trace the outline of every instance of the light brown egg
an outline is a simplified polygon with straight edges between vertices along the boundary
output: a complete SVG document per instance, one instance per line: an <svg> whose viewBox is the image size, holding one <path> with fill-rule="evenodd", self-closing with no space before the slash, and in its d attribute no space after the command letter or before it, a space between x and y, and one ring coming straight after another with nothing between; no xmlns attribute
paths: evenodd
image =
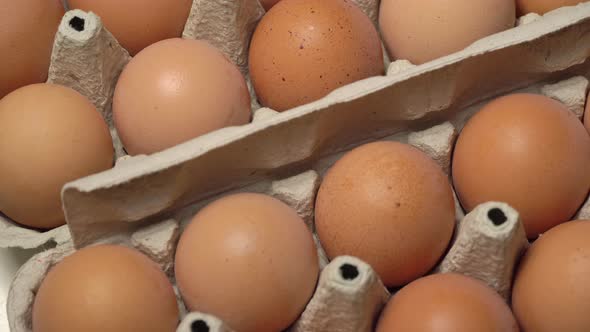
<svg viewBox="0 0 590 332"><path fill-rule="evenodd" d="M64 184L79 178L108 169L113 166L114 150L108 127L90 101L74 90L62 86L50 84L34 84L15 90L0 101L0 210L18 223L35 228L53 228L65 223L61 202L60 193Z"/></svg>
<svg viewBox="0 0 590 332"><path fill-rule="evenodd" d="M177 37L181 36L191 9L192 0L176 0L172 1L152 0L68 0L70 8L93 12L100 16L105 26L116 38L123 47L133 56L146 47L161 40Z"/></svg>
<svg viewBox="0 0 590 332"><path fill-rule="evenodd" d="M278 111L282 111L320 99L336 88L368 77L382 75L384 71L381 44L377 31L370 20L351 0L281 0L261 20L254 33L251 43L249 57L249 65L252 82L259 100L263 105Z"/></svg>
<svg viewBox="0 0 590 332"><path fill-rule="evenodd" d="M32 315L33 332L121 332L140 331L175 332L179 319L179 312L175 294L171 284L166 276L154 262L136 250L116 245L100 245L82 249L67 257L51 269L43 281L35 297Z"/></svg>
<svg viewBox="0 0 590 332"><path fill-rule="evenodd" d="M175 273L178 285L185 302L190 309L213 314L225 321L233 330L243 332L272 331L282 331L298 318L314 291L319 271L317 252L311 233L295 211L277 199L260 194L243 193L227 196L208 205L196 215L182 235L178 245L175 260Z"/></svg>
<svg viewBox="0 0 590 332"><path fill-rule="evenodd" d="M113 107L113 116L116 128L127 152L132 155L139 154L149 154L160 151L223 127L247 124L251 119L250 98L244 77L237 68L225 55L205 41L175 38L161 41L148 47L132 59L122 72L114 92Z"/></svg>
<svg viewBox="0 0 590 332"><path fill-rule="evenodd" d="M587 311L590 306L590 286L587 281L590 270L590 221L573 221L558 225L545 233L530 247L520 264L516 276L512 296L512 306L516 317L519 322L523 332L547 332L551 331L584 332L590 331L590 316Z"/></svg>
<svg viewBox="0 0 590 332"><path fill-rule="evenodd" d="M408 60L414 64L421 64L461 50L478 40L487 36L512 28L515 23L515 5L514 0L448 0L444 1L436 0L382 0L380 8L379 23L384 42L391 58Z"/></svg>
<svg viewBox="0 0 590 332"><path fill-rule="evenodd" d="M376 332L515 332L519 331L517 323L509 307L497 293L480 281L463 275L449 273L451 274L436 274L421 278L404 287L392 297L380 317Z"/></svg>
<svg viewBox="0 0 590 332"><path fill-rule="evenodd" d="M63 6L60 0L6 0L0 6L0 51L2 55L0 63L0 99L10 92L25 85L44 82L47 78L54 38L64 12Z"/></svg>
<svg viewBox="0 0 590 332"><path fill-rule="evenodd" d="M330 258L342 255L356 256L370 264L380 276L386 286L401 286L423 275L433 268L447 248L455 226L455 214L453 194L448 178L432 159L414 147L396 142L377 142L364 145L347 153L329 170L320 187L316 202L315 217L316 229L323 247Z"/></svg>
<svg viewBox="0 0 590 332"><path fill-rule="evenodd" d="M561 103L545 96L529 94L513 94L496 99L488 104L469 120L460 134L454 152L452 171L455 188L461 203L467 211L486 201L505 201L519 211L528 237L532 239L554 226L571 218L585 200L590 188L590 172L586 171L590 163L590 138L581 122Z"/></svg>
<svg viewBox="0 0 590 332"><path fill-rule="evenodd" d="M530 13L544 14L555 9L566 6L572 6L576 5L580 3L587 2L584 0L516 0L517 7L519 15L524 15Z"/></svg>

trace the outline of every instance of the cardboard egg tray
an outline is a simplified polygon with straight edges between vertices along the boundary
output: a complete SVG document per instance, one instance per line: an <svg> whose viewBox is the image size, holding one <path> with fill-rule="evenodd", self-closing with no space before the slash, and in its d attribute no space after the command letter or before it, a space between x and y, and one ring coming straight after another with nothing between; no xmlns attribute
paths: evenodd
<svg viewBox="0 0 590 332"><path fill-rule="evenodd" d="M257 0L194 0L183 34L185 38L205 39L225 53L245 75L252 95L253 123L241 127L225 128L151 156L126 157L112 121L111 102L117 78L131 57L103 26L99 16L77 10L66 12L55 39L48 81L71 87L90 98L110 126L118 161L117 168L68 186L64 192L64 206L77 246L93 239L129 226L157 214L165 213L226 190L292 173L346 148L361 142L411 130L418 130L444 121L459 110L499 93L556 77L566 71L584 73L583 65L589 54L590 4L562 8L542 16L531 14L521 17L516 28L482 39L462 51L419 66L400 59L390 64L385 56L386 76L370 78L341 88L320 100L280 114L268 108L261 108L249 83L247 61L249 40L264 11ZM29 248L67 243L72 238L66 226L43 232L22 227L0 213L0 248L12 247ZM377 26L379 0L354 0ZM126 191L134 192L128 198ZM84 215L93 215L90 221Z"/></svg>
<svg viewBox="0 0 590 332"><path fill-rule="evenodd" d="M261 181L225 192L164 214L158 214L137 222L88 223L88 233L71 232L75 240L34 255L18 272L11 286L7 304L8 318L12 332L32 332L32 310L35 294L50 268L75 250L74 244L80 247L102 243L116 243L136 248L158 263L174 285L174 257L176 245L183 228L200 208L221 195L239 192L257 192L272 195L294 208L313 232L314 199L321 182L321 175L343 153L337 153L315 163L311 169L287 177ZM489 202L482 204L465 216L456 200L457 226L447 253L431 273L456 272L482 280L508 301L516 263L529 244L517 211L503 202ZM316 291L299 319L289 328L288 332L369 332L391 293L385 288L377 275L369 265L354 257L340 256L329 262L315 233L321 272ZM420 131L407 131L380 139L406 142L420 149L433 158L449 174L452 150L460 127L468 117L482 107L485 101L458 111L452 119ZM516 91L543 94L562 102L579 117L583 115L589 82L585 77L576 75L550 84L535 84ZM232 331L229 327L216 317L203 313L188 313L177 291L178 303L183 320L176 331ZM583 219L590 217L590 198L577 213L576 218ZM503 218L495 217L500 211ZM142 196L148 201L151 196Z"/></svg>
<svg viewBox="0 0 590 332"><path fill-rule="evenodd" d="M10 327L13 332L31 332L31 314L35 293L50 268L77 248L100 243L117 243L135 247L157 262L174 282L173 265L174 250L180 234L194 213L209 202L225 194L239 192L260 192L279 198L298 211L312 231L315 195L325 171L345 152L360 144L377 140L394 140L411 144L428 154L448 173L455 139L468 118L494 97L515 91L540 93L561 101L581 119L584 110L590 74L590 2L573 7L561 8L542 17L532 14L521 18L519 27L482 39L462 51L419 66L400 60L388 64L387 76L370 78L338 89L321 100L281 113L253 104L254 118L251 124L219 130L150 156L125 156L114 128L112 132L118 157L116 168L66 184L62 192L63 205L68 225L43 233L22 228L5 219L0 222L0 247L35 247L52 241L59 245L33 257L20 269L12 284L7 305ZM464 217L457 202L457 228L449 252L433 272L458 272L483 280L507 299L516 260L528 244L516 210L500 202L488 202ZM116 80L129 57L94 14L75 10L65 15L55 41L48 81L70 86L89 97L113 129L110 104ZM353 257L343 256L328 262L316 238L322 270L316 291L303 314L289 331L370 331L375 318L390 295L370 266ZM188 38L204 38L222 49L247 76L247 41L264 11L256 0L195 0L184 34ZM201 313L190 313L180 325L178 331L206 331L231 331L220 319ZM376 19L377 1L359 1L364 11ZM487 212L499 208L508 219L497 226ZM579 218L590 218L590 201L578 213ZM180 312L186 312L179 296Z"/></svg>

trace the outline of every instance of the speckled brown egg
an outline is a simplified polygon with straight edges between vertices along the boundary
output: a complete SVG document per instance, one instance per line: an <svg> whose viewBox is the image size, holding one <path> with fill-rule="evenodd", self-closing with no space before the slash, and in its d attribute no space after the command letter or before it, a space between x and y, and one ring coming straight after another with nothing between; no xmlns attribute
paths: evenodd
<svg viewBox="0 0 590 332"><path fill-rule="evenodd" d="M277 199L262 194L242 193L223 197L206 206L192 220L180 238L175 257L175 275L182 297L190 310L205 312L219 317L234 330L242 332L283 331L299 317L314 291L319 271L317 251L311 234L304 222L293 209Z"/></svg>
<svg viewBox="0 0 590 332"><path fill-rule="evenodd" d="M507 202L519 212L529 238L533 238L558 224L571 219L586 198L590 188L590 172L586 171L590 163L590 137L579 119L561 103L545 96L530 94L513 94L496 99L488 104L469 120L460 134L455 147L452 165L452 171L455 188L462 205L468 211L487 201L498 201Z"/></svg>
<svg viewBox="0 0 590 332"><path fill-rule="evenodd" d="M476 41L487 36L512 28L515 23L515 5L514 0L409 0L383 0L380 5L379 24L385 45L392 58L408 60L414 64L421 64L461 50Z"/></svg>
<svg viewBox="0 0 590 332"><path fill-rule="evenodd" d="M174 291L170 282L158 266L146 256L136 250L118 245L99 245L82 249L67 257L51 269L43 281L35 297L32 313L32 332L121 332L140 331L175 332L179 319L179 311Z"/></svg>
<svg viewBox="0 0 590 332"><path fill-rule="evenodd" d="M449 273L430 275L417 280L404 287L392 297L380 316L376 332L505 332L518 332L519 328L510 308L496 292L478 280L458 274Z"/></svg>
<svg viewBox="0 0 590 332"><path fill-rule="evenodd" d="M580 3L587 2L584 0L516 0L517 7L519 15L524 15L530 13L544 14L555 9L566 6L572 6L576 5Z"/></svg>
<svg viewBox="0 0 590 332"><path fill-rule="evenodd" d="M556 331L579 332L590 331L590 316L588 312L590 308L590 287L588 280L590 269L590 221L573 221L558 225L545 233L531 246L522 260L516 274L512 296L512 307L523 332L552 332Z"/></svg>
<svg viewBox="0 0 590 332"><path fill-rule="evenodd" d="M339 87L368 77L380 75L384 72L381 44L377 31L370 20L351 0L282 0L265 15L254 32L250 48L249 63L252 82L259 100L263 105L278 111L282 111L317 100Z"/></svg>
<svg viewBox="0 0 590 332"><path fill-rule="evenodd" d="M0 100L0 210L18 223L31 227L48 229L65 224L60 195L63 184L111 168L114 160L114 150L109 130L102 117L91 102L79 93L64 86L43 83L30 85L17 89Z"/></svg>
<svg viewBox="0 0 590 332"><path fill-rule="evenodd" d="M377 142L361 146L347 153L329 170L320 187L316 200L315 219L317 233L323 247L330 258L342 255L356 256L370 264L380 276L386 286L401 286L423 275L433 267L445 251L454 230L455 216L453 193L447 176L433 160L421 151L409 145L395 142Z"/></svg>
<svg viewBox="0 0 590 332"><path fill-rule="evenodd" d="M116 38L121 45L133 56L146 47L161 40L181 36L191 9L192 0L176 0L172 1L152 0L67 0L70 8L93 12L100 16L105 26Z"/></svg>
<svg viewBox="0 0 590 332"><path fill-rule="evenodd" d="M123 70L115 89L113 100L113 117L115 125L126 151L131 155L150 154L163 150L218 129L226 127L247 124L251 119L250 97L245 79L236 66L220 51L205 41L174 38L161 41L148 47L134 57Z"/></svg>
<svg viewBox="0 0 590 332"><path fill-rule="evenodd" d="M47 78L54 38L64 12L61 0L8 0L0 2L0 54L2 54L0 62L0 98L20 87L30 84L44 82Z"/></svg>

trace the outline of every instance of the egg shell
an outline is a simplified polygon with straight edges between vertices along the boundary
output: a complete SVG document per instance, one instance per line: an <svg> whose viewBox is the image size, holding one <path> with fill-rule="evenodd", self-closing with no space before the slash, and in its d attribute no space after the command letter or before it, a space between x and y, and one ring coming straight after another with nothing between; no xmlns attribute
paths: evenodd
<svg viewBox="0 0 590 332"><path fill-rule="evenodd" d="M586 1L584 0L516 0L517 9L519 15L524 15L530 13L544 14L550 11L566 6L573 6Z"/></svg>
<svg viewBox="0 0 590 332"><path fill-rule="evenodd" d="M536 241L532 245L521 262L514 283L514 287L512 295L512 306L523 332L541 332L558 331L581 332L590 330L590 318L587 311L590 306L590 289L586 278L590 272L590 245L588 241L590 234L590 221L573 221L558 225L545 233Z"/></svg>
<svg viewBox="0 0 590 332"><path fill-rule="evenodd" d="M33 310L33 332L74 332L85 331L90 332L107 331L112 332L146 331L175 332L179 320L179 313L173 288L163 272L148 258L135 250L123 246L107 245L99 245L82 249L67 257L51 269L43 281L36 295Z"/></svg>
<svg viewBox="0 0 590 332"><path fill-rule="evenodd" d="M403 285L423 275L433 268L447 248L455 226L455 210L452 190L447 176L431 158L416 148L396 142L374 142L353 149L336 162L326 175L320 187L316 202L315 219L317 233L324 249L329 257L350 255L361 258L374 268L388 287Z"/></svg>
<svg viewBox="0 0 590 332"><path fill-rule="evenodd" d="M156 0L128 0L124 1L110 0L67 0L70 9L80 9L86 11L91 11L99 15L107 28L128 51L133 56L146 47L161 40L182 36L181 35L190 11L192 0L176 0L172 2Z"/></svg>
<svg viewBox="0 0 590 332"><path fill-rule="evenodd" d="M64 11L63 3L59 0L19 0L17 1L4 1L0 6L0 53L2 57L0 64L0 99L12 91L26 85L44 82L47 78L54 38Z"/></svg>
<svg viewBox="0 0 590 332"><path fill-rule="evenodd" d="M0 101L0 210L15 221L26 226L45 229L59 226L65 223L60 194L64 183L111 168L114 160L114 151L108 127L93 105L84 97L72 89L58 85L41 83L25 86L14 91Z"/></svg>
<svg viewBox="0 0 590 332"><path fill-rule="evenodd" d="M479 39L514 27L516 18L514 0L452 0L448 1L430 0L383 0L380 7L379 18L379 24L384 43L390 56L395 59L405 59L414 64L421 64L461 50Z"/></svg>
<svg viewBox="0 0 590 332"><path fill-rule="evenodd" d="M577 117L562 104L545 96L530 94L513 94L496 99L488 104L468 121L460 134L455 147L452 169L453 180L457 194L464 208L469 211L479 204L490 200L506 202L519 211L528 237L533 238L554 226L571 218L583 203L590 189L590 173L586 172L585 165L590 165L590 137Z"/></svg>
<svg viewBox="0 0 590 332"><path fill-rule="evenodd" d="M518 325L508 306L499 295L480 281L459 274L447 273L427 276L410 283L395 294L387 305L382 313L375 332L395 332L399 331L426 332L468 332L472 331L491 332L519 332Z"/></svg>
<svg viewBox="0 0 590 332"><path fill-rule="evenodd" d="M175 257L175 277L184 300L190 310L211 313L221 318L233 329L244 332L284 330L298 318L314 291L319 273L318 257L312 235L301 218L289 206L270 196L251 193L228 195L208 205L195 216L180 238Z"/></svg>
<svg viewBox="0 0 590 332"><path fill-rule="evenodd" d="M317 100L337 88L362 79L383 74L384 70L381 44L378 33L369 18L353 3L347 0L282 0L263 17L255 31L250 45L249 62L250 74L255 91L262 105L278 111L282 111Z"/></svg>
<svg viewBox="0 0 590 332"><path fill-rule="evenodd" d="M146 48L132 59L123 70L115 88L113 99L113 119L122 142L127 152L131 155L154 153L220 128L248 123L251 117L249 93L244 78L236 67L218 50L205 41L189 40L175 38L161 41Z"/></svg>

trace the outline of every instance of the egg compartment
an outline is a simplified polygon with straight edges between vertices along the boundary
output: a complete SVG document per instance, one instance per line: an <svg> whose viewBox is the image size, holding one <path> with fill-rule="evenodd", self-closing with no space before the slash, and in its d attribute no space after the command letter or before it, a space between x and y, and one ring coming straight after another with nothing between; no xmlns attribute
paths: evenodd
<svg viewBox="0 0 590 332"><path fill-rule="evenodd" d="M457 65L460 60L483 58L486 53L509 52L509 48L520 44L526 50L525 54L536 51L535 44L544 48L542 38L547 35L554 45L553 49L537 50L555 59L552 65L563 68L582 62L580 56L586 53L583 39L587 37L584 28L590 13L587 3L572 7L565 7L543 15L529 14L518 19L517 26L532 24L530 28L517 27L481 40L462 51L416 67L405 60L398 60L390 64L385 53L385 64L388 69L386 77L377 77L351 84L331 94L320 101L299 107L290 113L302 115L326 108L337 109L336 104L346 104L340 107L370 106L379 108L379 112L389 112L388 105L403 106L389 98L366 105L368 95L391 94L391 86L413 77L424 75L441 66L449 66L448 70L467 69ZM129 55L103 26L99 16L74 9L66 13L61 23L55 40L48 82L57 83L71 87L88 97L102 114L110 127L117 157L126 156L112 123L111 104L114 87L122 69L130 59ZM268 121L267 126L273 126L275 122L289 121L289 116L278 117L274 122L270 118L278 113L268 109L260 109L248 77L247 66L249 41L257 23L265 12L258 0L194 0L182 37L205 39L225 53L238 67L245 76L252 96L252 107L255 121ZM40 246L64 243L70 236L65 226L44 232L22 227L0 213L0 247L36 248ZM155 167L137 167L138 172L135 178L147 172L159 172L164 164L178 166L196 157L198 151L213 145L224 145L245 135L259 131L260 126L246 125L247 130L238 135L230 135L231 130L211 134L209 139L195 139L197 143L189 144L185 149L195 152L193 157L186 156L188 152L160 154L150 158ZM466 60L463 67L471 67L467 71L479 71L478 77L489 75L494 78L490 88L479 89L483 97L504 78L511 81L523 81L523 76L506 75L500 78L492 67L496 63L489 56L487 61L482 61L477 64L490 67L480 69ZM353 0L377 27L379 0ZM549 68L537 59L523 67L530 75L524 79L529 82L541 79ZM395 131L406 129L412 125L400 123L423 117L429 111L422 114L400 114ZM463 95L465 81L458 85L454 102L463 104L478 93ZM530 54L525 55L515 52L505 58L515 61L513 69L531 59ZM569 29L580 29L579 42L570 35ZM277 167L281 168L292 161L282 160ZM274 173L272 165L264 165L268 172ZM441 92L454 93L449 89L442 87ZM163 157L170 160L166 162L156 162ZM257 177L245 180L250 183L256 181ZM221 187L228 186L231 181L225 181ZM380 128L386 134L393 130ZM512 84L504 89L514 88L516 84ZM572 45L563 45L569 41L574 41ZM563 38L562 45L555 39ZM215 141L219 144L204 144ZM137 161L144 156L135 156ZM359 141L355 138L349 142Z"/></svg>

